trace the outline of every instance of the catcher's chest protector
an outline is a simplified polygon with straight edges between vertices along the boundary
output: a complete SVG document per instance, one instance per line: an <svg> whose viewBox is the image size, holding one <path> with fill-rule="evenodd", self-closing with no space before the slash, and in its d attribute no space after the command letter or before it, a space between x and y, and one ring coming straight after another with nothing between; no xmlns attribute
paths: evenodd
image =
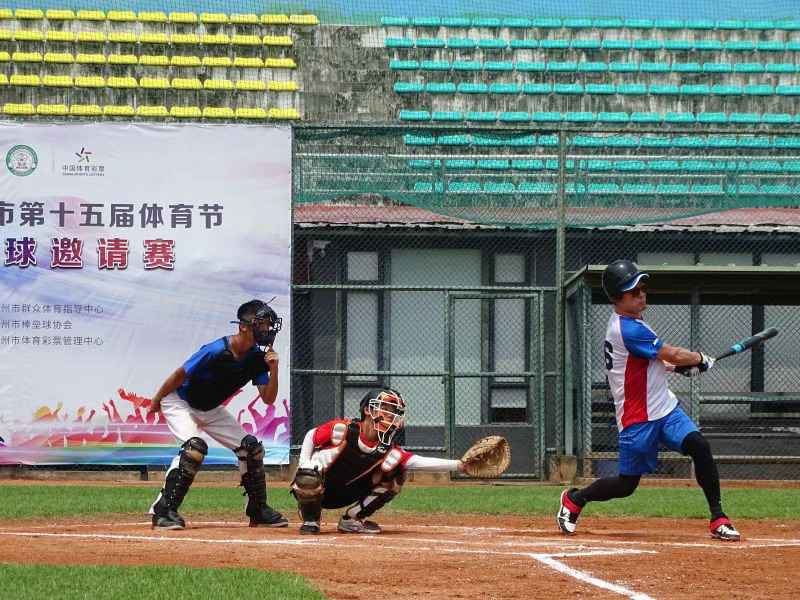
<svg viewBox="0 0 800 600"><path fill-rule="evenodd" d="M396 447L392 447L383 452L377 451L365 454L359 447L359 439L360 429L359 422L354 421L348 425L344 447L335 460L328 468L325 473L325 488L355 487L364 488L365 492L373 487L371 475L377 470L382 471L383 478L390 479L400 465L402 454Z"/></svg>

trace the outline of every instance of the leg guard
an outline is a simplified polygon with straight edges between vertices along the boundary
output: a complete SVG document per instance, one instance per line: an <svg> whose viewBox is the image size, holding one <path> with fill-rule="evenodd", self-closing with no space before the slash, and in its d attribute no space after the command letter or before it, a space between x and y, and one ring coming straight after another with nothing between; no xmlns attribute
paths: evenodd
<svg viewBox="0 0 800 600"><path fill-rule="evenodd" d="M298 502L298 509L301 519L305 522L314 522L318 524L321 518L323 493L324 493L323 478L317 469L298 469L296 473L290 489L292 494Z"/></svg>
<svg viewBox="0 0 800 600"><path fill-rule="evenodd" d="M372 515L378 510L394 499L400 492L405 479L403 473L398 473L394 476L387 479L380 479L377 483L370 491L368 495L347 509L344 516L345 519L353 519L362 520Z"/></svg>
<svg viewBox="0 0 800 600"><path fill-rule="evenodd" d="M264 455L263 445L253 435L247 435L242 439L241 446L234 451L238 457L241 476L241 487L243 487L248 498L245 509L246 514L250 519L250 525L286 526L288 522L282 515L267 505L266 475L263 463Z"/></svg>
<svg viewBox="0 0 800 600"><path fill-rule="evenodd" d="M168 471L165 478L165 483L157 500L152 507L152 512L157 517L164 517L171 513L175 513L171 518L177 520L183 525L182 518L176 513L190 487L208 451L207 443L202 438L194 437L188 440L182 445L177 464Z"/></svg>

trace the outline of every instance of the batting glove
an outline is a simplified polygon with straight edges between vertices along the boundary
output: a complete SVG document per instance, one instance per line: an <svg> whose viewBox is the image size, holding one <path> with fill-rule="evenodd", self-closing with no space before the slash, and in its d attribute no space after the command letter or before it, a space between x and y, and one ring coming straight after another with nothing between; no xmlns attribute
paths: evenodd
<svg viewBox="0 0 800 600"><path fill-rule="evenodd" d="M676 367L674 371L686 377L695 377L711 369L715 363L715 359L703 353L700 353L701 361L697 365Z"/></svg>

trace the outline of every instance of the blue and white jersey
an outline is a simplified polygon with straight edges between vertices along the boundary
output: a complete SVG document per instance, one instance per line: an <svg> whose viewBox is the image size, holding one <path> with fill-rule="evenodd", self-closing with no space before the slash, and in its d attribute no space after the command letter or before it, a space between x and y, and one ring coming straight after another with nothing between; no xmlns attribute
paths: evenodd
<svg viewBox="0 0 800 600"><path fill-rule="evenodd" d="M667 386L667 371L664 363L656 356L664 343L644 321L615 313L609 319L604 346L604 355L610 389L614 400L617 424L620 431L632 424L656 420L668 415L678 404L678 400Z"/></svg>

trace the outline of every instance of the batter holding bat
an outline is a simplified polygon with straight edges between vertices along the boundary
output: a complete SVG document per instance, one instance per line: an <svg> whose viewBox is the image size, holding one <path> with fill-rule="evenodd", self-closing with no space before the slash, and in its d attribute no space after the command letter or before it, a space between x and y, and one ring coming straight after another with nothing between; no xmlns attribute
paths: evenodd
<svg viewBox="0 0 800 600"><path fill-rule="evenodd" d="M160 529L184 529L185 522L178 510L208 452L208 445L201 435L206 434L235 453L238 459L242 485L248 498L245 510L251 526L286 527L289 521L267 504L267 495L263 444L254 436L246 433L233 415L222 404L250 380L256 386L263 401L270 405L276 400L278 385L278 355L272 348L275 337L281 328L282 321L268 304L260 300L252 300L239 307L237 314L238 333L215 340L203 346L167 378L151 401L148 411L152 413L160 411L172 433L181 445L180 452L172 461L167 471L164 486L150 509L153 527Z"/></svg>
<svg viewBox="0 0 800 600"><path fill-rule="evenodd" d="M573 488L563 491L557 518L558 527L566 534L575 533L579 515L587 503L630 496L638 486L641 476L656 470L659 443L692 458L697 481L704 493L710 509L710 535L720 540L737 541L742 538L722 509L719 476L716 464L707 441L680 406L678 400L666 383L670 370L690 378L703 373L714 367L715 359L703 353L665 344L641 318L647 306L647 273L640 271L636 264L627 260L617 260L607 266L602 277L603 289L615 308L609 320L603 348L608 381L614 400L619 437L619 476L600 478L583 489Z"/></svg>

